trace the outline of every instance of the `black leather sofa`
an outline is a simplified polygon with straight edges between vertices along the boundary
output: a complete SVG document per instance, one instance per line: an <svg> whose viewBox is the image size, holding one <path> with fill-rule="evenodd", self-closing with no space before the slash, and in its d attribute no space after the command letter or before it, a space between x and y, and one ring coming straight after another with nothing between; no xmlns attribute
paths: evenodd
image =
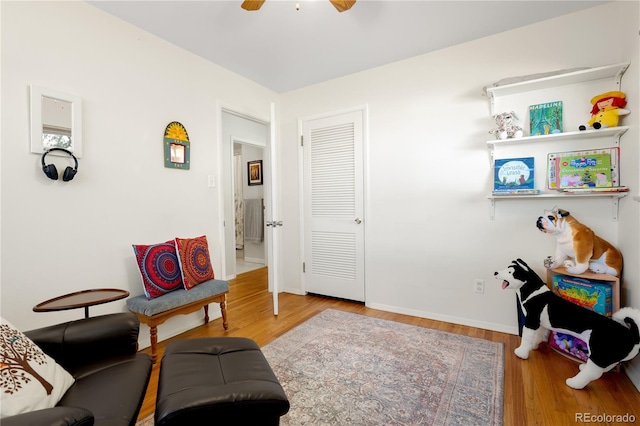
<svg viewBox="0 0 640 426"><path fill-rule="evenodd" d="M2 426L35 426L48 425L62 426L67 425L88 426L92 425L107 426L116 426L135 425L149 381L152 367L151 356L137 352L139 321L133 313L118 313L74 321L25 332L41 349L54 359L75 378L75 382L55 407L22 414L1 419Z"/></svg>

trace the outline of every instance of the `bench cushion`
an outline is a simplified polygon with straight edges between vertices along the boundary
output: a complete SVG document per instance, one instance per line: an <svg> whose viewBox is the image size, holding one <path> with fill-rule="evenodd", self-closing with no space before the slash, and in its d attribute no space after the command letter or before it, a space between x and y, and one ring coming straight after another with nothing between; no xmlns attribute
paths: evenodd
<svg viewBox="0 0 640 426"><path fill-rule="evenodd" d="M201 283L189 290L180 289L163 295L153 299L147 299L145 295L141 295L126 299L127 306L131 311L150 316L182 306L187 305L193 302L223 293L229 292L229 285L228 281L213 279Z"/></svg>

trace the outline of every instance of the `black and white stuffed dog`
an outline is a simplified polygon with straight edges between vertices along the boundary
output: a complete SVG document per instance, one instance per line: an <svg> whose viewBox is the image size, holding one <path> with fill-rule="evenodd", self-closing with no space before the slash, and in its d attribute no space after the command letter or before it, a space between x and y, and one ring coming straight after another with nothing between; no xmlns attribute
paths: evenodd
<svg viewBox="0 0 640 426"><path fill-rule="evenodd" d="M575 376L566 380L566 384L575 389L582 389L590 382L597 379L621 362L630 360L636 356L640 350L640 333L638 327L640 323L640 311L629 308L621 308L609 318L565 300L551 291L537 274L522 259L516 259L505 269L494 273L495 278L502 281L502 288L516 290L519 305L525 317L520 346L513 351L520 359L528 359L530 350L537 349L539 344L547 338L550 330L571 335L580 339L587 343L589 351L589 357L586 363L580 365L580 372Z"/></svg>

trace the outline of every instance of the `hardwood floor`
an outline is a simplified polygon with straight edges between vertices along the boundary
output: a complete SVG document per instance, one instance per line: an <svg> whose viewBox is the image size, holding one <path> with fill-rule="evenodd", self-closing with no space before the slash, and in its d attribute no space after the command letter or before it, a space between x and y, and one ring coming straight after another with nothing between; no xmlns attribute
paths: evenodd
<svg viewBox="0 0 640 426"><path fill-rule="evenodd" d="M266 267L240 275L231 281L228 302L228 314L229 330L224 332L220 318L158 344L158 359L160 359L167 344L172 340L212 336L236 336L249 337L262 346L325 309L329 308L476 337L504 343L505 351L504 394L504 426L545 425L553 426L572 425L589 422L580 420L589 418L592 424L624 424L614 420L599 422L593 416L613 416L629 414L635 416L635 422L640 423L640 394L623 372L609 372L580 391L569 388L564 381L578 372L578 364L556 353L543 344L538 351L533 351L528 360L521 360L512 353L519 343L519 337L507 334L387 312L367 308L363 304L318 296L302 296L283 293L279 298L279 315L274 317L272 309L272 295L267 290L267 272ZM154 367L139 419L154 413L159 367L159 361ZM142 352L150 353L148 348Z"/></svg>

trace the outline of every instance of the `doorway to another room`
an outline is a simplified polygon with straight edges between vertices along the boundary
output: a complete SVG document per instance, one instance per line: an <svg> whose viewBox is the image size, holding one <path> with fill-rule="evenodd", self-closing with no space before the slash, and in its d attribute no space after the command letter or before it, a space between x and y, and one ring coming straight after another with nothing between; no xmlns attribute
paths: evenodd
<svg viewBox="0 0 640 426"><path fill-rule="evenodd" d="M278 295L280 288L281 275L278 265L280 257L278 239L282 221L277 220L277 189L273 183L278 181L277 166L278 151L275 142L276 112L275 103L270 103L268 116L260 118L219 106L220 130L221 185L220 202L222 220L220 224L224 239L222 258L222 274L226 280L234 279L241 274L250 277L254 274L266 273L268 277L268 289L273 294L273 314L278 316ZM236 200L242 200L242 214L236 215ZM241 195L236 193L236 182L243 182ZM243 229L242 239L236 236L236 229ZM244 219L246 214L254 212L254 219ZM236 219L243 218L242 226L236 226ZM261 201L249 203L248 199ZM241 155L235 158L236 153Z"/></svg>
<svg viewBox="0 0 640 426"><path fill-rule="evenodd" d="M269 143L269 123L223 108L221 108L221 123L222 191L224 246L224 279L229 280L234 278L239 274L271 265L270 250L271 235L265 226L271 215L271 185L268 172L270 168ZM253 216L245 218L249 213Z"/></svg>
<svg viewBox="0 0 640 426"><path fill-rule="evenodd" d="M264 267L266 263L266 257L264 229L264 190L263 163L264 151L263 147L233 139L233 171L235 227L235 269L237 275Z"/></svg>

